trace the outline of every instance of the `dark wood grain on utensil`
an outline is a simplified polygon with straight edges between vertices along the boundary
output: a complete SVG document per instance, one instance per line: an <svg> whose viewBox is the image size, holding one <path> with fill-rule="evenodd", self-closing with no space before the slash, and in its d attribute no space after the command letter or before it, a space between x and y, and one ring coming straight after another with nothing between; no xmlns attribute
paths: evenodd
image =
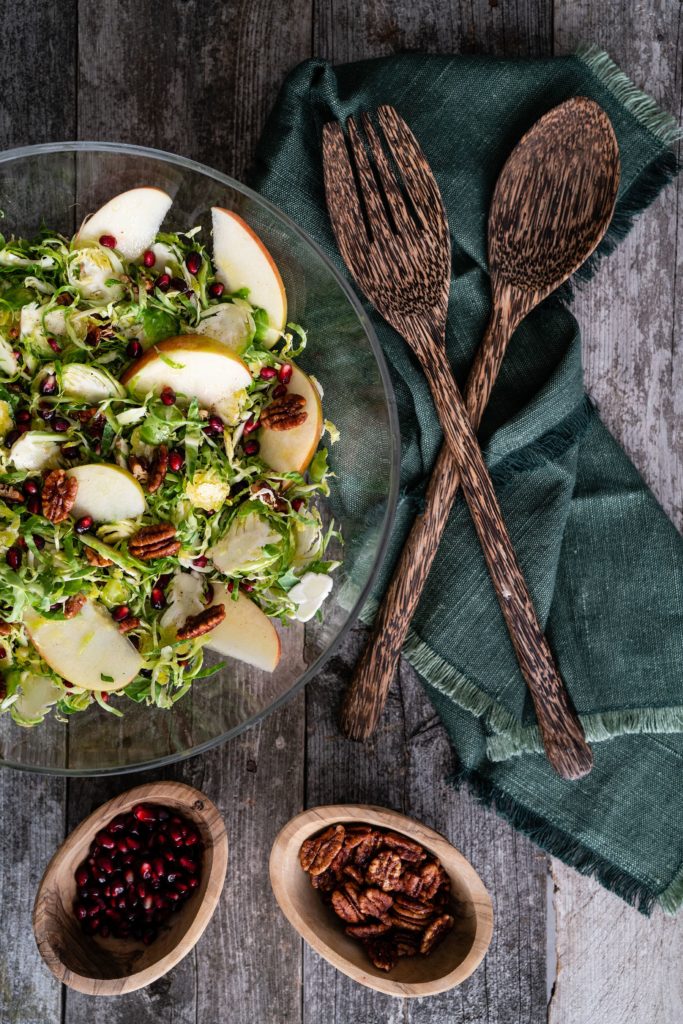
<svg viewBox="0 0 683 1024"><path fill-rule="evenodd" d="M469 375L465 396L467 411L476 430L479 425L513 331L526 314L578 269L599 244L611 220L619 182L618 146L608 117L595 102L578 96L551 110L524 136L505 165L497 183L489 215L489 263L492 279L493 313ZM385 702L407 632L418 604L460 484L458 467L445 444L435 464L425 497L424 511L416 518L375 619L373 630L346 691L341 712L341 726L347 737L366 741L374 732ZM577 207L576 190L586 192Z"/></svg>
<svg viewBox="0 0 683 1024"><path fill-rule="evenodd" d="M350 118L349 133L353 169L340 124L324 125L323 144L326 194L333 229L343 257L359 285L381 313L408 342L419 359L430 385L444 433L460 468L463 489L521 669L531 692L548 760L563 778L579 778L591 770L592 755L539 623L500 510L493 486L445 352L445 328L451 260L447 219L439 191L428 164L410 129L391 106L379 107L376 117L401 178L399 183L369 117L364 116L365 142Z"/></svg>

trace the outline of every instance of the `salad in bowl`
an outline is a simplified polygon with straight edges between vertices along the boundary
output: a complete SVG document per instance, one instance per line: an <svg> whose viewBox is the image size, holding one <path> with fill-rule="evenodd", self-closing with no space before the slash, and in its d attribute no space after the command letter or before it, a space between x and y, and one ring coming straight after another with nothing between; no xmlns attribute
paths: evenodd
<svg viewBox="0 0 683 1024"><path fill-rule="evenodd" d="M73 239L44 230L34 239L0 239L0 710L25 727L39 724L49 712L65 718L96 703L119 716L127 699L168 709L210 670L203 665L203 647L271 672L280 660L280 639L273 622L307 621L320 613L338 563L326 554L336 528L324 524L315 497L328 494L329 467L322 439L336 440L336 428L323 417L321 385L296 365L307 339L303 327L287 322L287 298L278 269L262 242L234 211L213 207L210 252L196 227L178 232L160 231L172 198L157 188L136 188L116 196L86 220Z"/></svg>

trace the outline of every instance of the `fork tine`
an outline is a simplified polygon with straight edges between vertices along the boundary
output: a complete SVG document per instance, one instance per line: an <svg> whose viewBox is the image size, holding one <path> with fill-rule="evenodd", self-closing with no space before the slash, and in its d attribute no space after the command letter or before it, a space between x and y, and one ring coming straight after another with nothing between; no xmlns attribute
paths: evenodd
<svg viewBox="0 0 683 1024"><path fill-rule="evenodd" d="M336 239L343 257L348 262L349 255L361 245L366 247L369 243L351 164L347 145L341 125L336 121L331 121L324 124L322 138L324 183L328 210Z"/></svg>
<svg viewBox="0 0 683 1024"><path fill-rule="evenodd" d="M425 224L433 228L441 228L447 223L445 210L439 189L425 156L417 140L408 126L393 107L388 104L378 107L377 116L396 164L402 176L406 189L415 208Z"/></svg>
<svg viewBox="0 0 683 1024"><path fill-rule="evenodd" d="M381 237L387 239L393 235L379 190L378 184L370 163L364 142L355 124L353 118L349 118L347 124L351 149L355 164L361 191L366 207L372 242Z"/></svg>
<svg viewBox="0 0 683 1024"><path fill-rule="evenodd" d="M364 112L361 116L362 123L370 148L377 172L384 190L388 205L397 228L400 231L407 228L411 230L415 230L415 222L408 210L395 175L380 139L368 114Z"/></svg>

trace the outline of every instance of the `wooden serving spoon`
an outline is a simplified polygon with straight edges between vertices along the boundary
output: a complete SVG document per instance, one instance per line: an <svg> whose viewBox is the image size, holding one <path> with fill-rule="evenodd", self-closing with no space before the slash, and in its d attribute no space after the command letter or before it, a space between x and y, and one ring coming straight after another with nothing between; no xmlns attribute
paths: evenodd
<svg viewBox="0 0 683 1024"><path fill-rule="evenodd" d="M511 336L522 319L581 266L602 240L612 217L620 175L618 146L609 120L597 103L579 96L556 107L537 122L515 147L498 178L489 215L489 263L492 283L493 313L470 373L465 394L466 408L476 429L479 425ZM408 629L426 581L460 483L457 465L445 443L430 478L423 512L415 520L375 620L373 630L347 689L341 715L342 730L351 739L366 740L373 734L382 711Z"/></svg>

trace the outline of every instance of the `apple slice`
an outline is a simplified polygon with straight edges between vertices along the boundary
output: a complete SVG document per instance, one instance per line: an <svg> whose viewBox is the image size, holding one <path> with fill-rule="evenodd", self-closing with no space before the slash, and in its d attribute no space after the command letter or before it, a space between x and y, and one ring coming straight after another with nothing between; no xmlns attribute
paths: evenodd
<svg viewBox="0 0 683 1024"><path fill-rule="evenodd" d="M213 256L217 276L230 292L245 288L249 289L249 301L253 306L262 308L267 312L270 328L266 341L272 345L278 339L285 327L287 319L287 298L282 278L272 257L260 239L243 219L234 212L218 207L212 207L213 237Z"/></svg>
<svg viewBox="0 0 683 1024"><path fill-rule="evenodd" d="M201 406L215 411L227 422L233 421L238 408L239 395L252 381L251 373L245 363L226 346L211 338L184 335L167 339L156 344L126 371L121 380L131 393L141 398L151 391L158 395L166 386L172 388L175 392L198 400Z"/></svg>
<svg viewBox="0 0 683 1024"><path fill-rule="evenodd" d="M115 522L122 519L136 518L145 512L146 502L143 489L130 472L118 466L106 464L88 464L68 469L67 475L78 480L78 490L71 514L75 517L90 516L96 522Z"/></svg>
<svg viewBox="0 0 683 1024"><path fill-rule="evenodd" d="M225 604L226 615L222 622L208 634L207 647L225 656L235 658L264 671L271 672L278 666L281 653L280 639L271 621L257 605L242 593L235 601L228 593L215 598L213 604Z"/></svg>
<svg viewBox="0 0 683 1024"><path fill-rule="evenodd" d="M116 242L116 249L127 259L136 259L153 243L162 222L172 203L171 197L165 191L152 187L140 187L122 193L114 197L88 218L84 222L74 239L77 245L84 242L96 242L104 235L112 235Z"/></svg>
<svg viewBox="0 0 683 1024"><path fill-rule="evenodd" d="M322 407L318 391L314 384L298 367L294 366L287 393L302 395L306 401L305 410L307 414L306 420L299 426L289 430L277 431L261 428L258 433L260 445L260 455L264 462L277 472L305 472L315 453L322 433L323 421Z"/></svg>
<svg viewBox="0 0 683 1024"><path fill-rule="evenodd" d="M81 688L99 691L114 691L123 688L135 678L143 663L141 656L127 638L120 633L115 622L102 606L92 601L86 601L79 614L70 619L50 620L29 608L24 614L24 623L30 638L38 652L47 664L64 679Z"/></svg>

